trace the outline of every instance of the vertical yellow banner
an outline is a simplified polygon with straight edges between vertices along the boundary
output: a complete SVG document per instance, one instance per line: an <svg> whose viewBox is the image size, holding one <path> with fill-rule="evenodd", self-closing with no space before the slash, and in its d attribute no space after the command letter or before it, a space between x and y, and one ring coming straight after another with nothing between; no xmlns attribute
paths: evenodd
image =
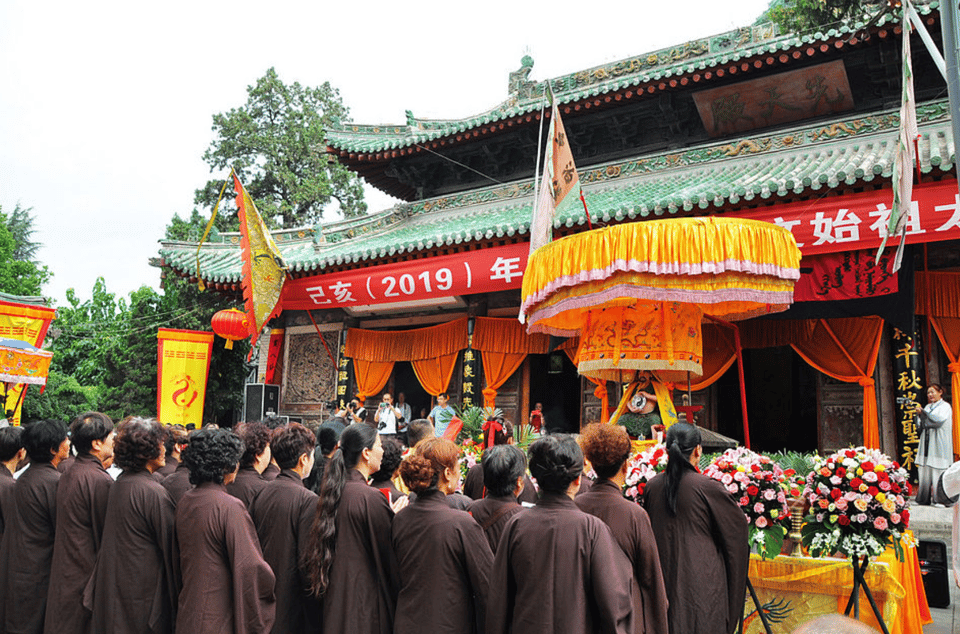
<svg viewBox="0 0 960 634"><path fill-rule="evenodd" d="M42 346L48 328L56 314L55 309L38 306L5 301L0 301L0 338L13 339L26 342L38 348ZM23 393L27 388L26 384L20 384L12 385L6 393L6 400L0 394L0 405L5 410L7 405L15 409L14 414L10 421L11 425L19 425L21 417ZM0 413L1 419L4 413Z"/></svg>
<svg viewBox="0 0 960 634"><path fill-rule="evenodd" d="M193 423L197 429L202 426L205 393L214 337L213 333L160 328L158 332L158 386L157 417L161 423L186 425Z"/></svg>

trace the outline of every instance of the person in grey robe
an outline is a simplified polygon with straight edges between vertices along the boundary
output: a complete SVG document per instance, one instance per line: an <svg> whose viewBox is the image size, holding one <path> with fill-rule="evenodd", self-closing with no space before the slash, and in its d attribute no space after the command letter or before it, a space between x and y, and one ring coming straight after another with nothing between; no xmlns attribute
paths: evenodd
<svg viewBox="0 0 960 634"><path fill-rule="evenodd" d="M67 425L61 421L45 420L28 425L22 435L24 447L31 461L30 465L20 476L14 488L14 508L12 513L5 515L5 527L0 553L0 601L3 623L2 631L6 634L39 634L43 632L55 535L57 509L56 502L57 490L61 476L56 466L69 454L70 442L67 436Z"/></svg>
<svg viewBox="0 0 960 634"><path fill-rule="evenodd" d="M922 408L918 405L916 411L916 423L920 432L918 453L915 462L918 468L918 476L919 482L915 500L917 504L926 505L931 504L932 490L940 477L953 461L952 405L943 399L944 388L938 384L931 384L927 390L928 404Z"/></svg>
<svg viewBox="0 0 960 634"><path fill-rule="evenodd" d="M57 494L57 522L50 576L54 581L49 588L44 630L49 633L74 632L81 634L91 631L88 611L83 607L82 594L94 567L104 529L109 491L114 482L103 465L113 460L114 429L113 420L99 412L84 412L71 423L71 441L77 453L75 463L60 479Z"/></svg>
<svg viewBox="0 0 960 634"><path fill-rule="evenodd" d="M119 424L114 444L115 464L123 470L110 490L101 546L93 571L84 591L84 607L91 612L91 630L97 634L173 634L180 583L179 554L175 531L175 505L167 490L151 476L165 463L165 428L154 419L128 418Z"/></svg>
<svg viewBox="0 0 960 634"><path fill-rule="evenodd" d="M644 502L656 539L669 606L668 615L670 634L730 634L736 630L743 614L749 558L748 527L743 512L721 483L698 473L696 467L702 452L700 431L687 423L676 423L668 429L666 439L670 459L666 471L652 478L644 491Z"/></svg>

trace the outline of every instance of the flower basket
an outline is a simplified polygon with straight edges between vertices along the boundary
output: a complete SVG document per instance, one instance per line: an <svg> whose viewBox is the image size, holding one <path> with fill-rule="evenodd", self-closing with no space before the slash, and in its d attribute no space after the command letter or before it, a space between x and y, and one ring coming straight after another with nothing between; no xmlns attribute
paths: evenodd
<svg viewBox="0 0 960 634"><path fill-rule="evenodd" d="M780 554L790 526L790 515L782 485L784 478L784 471L768 457L742 447L727 450L705 468L704 475L719 481L736 500L742 510L749 525L748 534L749 543L763 559L773 558Z"/></svg>
<svg viewBox="0 0 960 634"><path fill-rule="evenodd" d="M649 480L666 469L668 459L668 455L664 445L660 444L648 448L629 459L624 492L624 496L638 503L642 503L643 492Z"/></svg>
<svg viewBox="0 0 960 634"><path fill-rule="evenodd" d="M813 556L833 555L840 554L855 558L880 556L891 544L899 560L903 561L901 539L909 524L908 497L910 493L907 471L878 450L858 447L841 450L824 458L817 457L814 470L807 476L804 495L812 507L802 530L803 544Z"/></svg>

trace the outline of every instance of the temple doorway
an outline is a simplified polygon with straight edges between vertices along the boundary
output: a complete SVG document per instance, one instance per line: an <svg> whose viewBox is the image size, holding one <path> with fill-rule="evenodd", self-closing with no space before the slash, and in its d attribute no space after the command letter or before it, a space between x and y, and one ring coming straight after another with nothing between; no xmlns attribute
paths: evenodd
<svg viewBox="0 0 960 634"><path fill-rule="evenodd" d="M413 419L426 418L420 415L425 408L427 414L433 407L433 397L424 390L417 378L411 363L407 362L397 362L394 366L392 381L392 394L396 403L400 393L404 393L406 400L410 405Z"/></svg>
<svg viewBox="0 0 960 634"><path fill-rule="evenodd" d="M529 406L531 411L538 402L542 403L547 429L552 432L578 433L580 429L581 391L581 379L576 368L562 350L544 355L530 355L530 393Z"/></svg>

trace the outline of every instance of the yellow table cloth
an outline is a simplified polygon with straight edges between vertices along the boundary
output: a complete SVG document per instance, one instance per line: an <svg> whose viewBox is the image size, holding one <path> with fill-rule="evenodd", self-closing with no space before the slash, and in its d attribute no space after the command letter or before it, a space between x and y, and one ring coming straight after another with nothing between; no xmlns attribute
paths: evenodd
<svg viewBox="0 0 960 634"><path fill-rule="evenodd" d="M774 560L763 561L756 555L751 555L749 576L776 633L789 633L801 624L824 614L843 613L853 586L852 562L848 559L777 556ZM932 622L920 573L919 563L915 548L904 548L905 562L898 562L892 549L870 564L865 574L865 579L882 614L890 634L922 634L922 626ZM749 594L745 609L745 633L756 634L765 631ZM880 630L865 594L860 592L860 620Z"/></svg>

